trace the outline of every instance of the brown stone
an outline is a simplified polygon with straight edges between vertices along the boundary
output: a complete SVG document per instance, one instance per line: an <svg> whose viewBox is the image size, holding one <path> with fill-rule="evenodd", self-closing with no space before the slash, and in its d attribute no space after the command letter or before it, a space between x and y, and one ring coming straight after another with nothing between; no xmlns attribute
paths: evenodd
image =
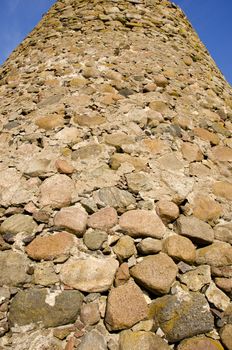
<svg viewBox="0 0 232 350"><path fill-rule="evenodd" d="M77 207L66 207L68 208L63 208L55 215L54 220L54 225L61 228L65 229L73 233L79 237L83 236L83 234L86 228L88 215L84 209L81 209Z"/></svg>
<svg viewBox="0 0 232 350"><path fill-rule="evenodd" d="M127 263L122 263L118 269L115 276L115 286L117 287L124 284L128 281L130 277L129 268Z"/></svg>
<svg viewBox="0 0 232 350"><path fill-rule="evenodd" d="M138 322L146 318L147 317L148 307L142 292L138 286L132 281L130 281L123 285L118 287L111 290L108 297L107 304L105 320L108 330L117 330L129 328Z"/></svg>
<svg viewBox="0 0 232 350"><path fill-rule="evenodd" d="M199 336L201 337L195 337L188 339L182 341L178 347L178 350L224 350L224 349L220 342L216 340L203 336Z"/></svg>
<svg viewBox="0 0 232 350"><path fill-rule="evenodd" d="M226 198L224 199L232 200L232 184L228 182L224 181L219 181L215 183L214 182L212 190L215 195L219 197Z"/></svg>
<svg viewBox="0 0 232 350"><path fill-rule="evenodd" d="M96 324L100 320L100 316L98 304L95 302L91 302L93 303L83 304L80 311L80 320L86 325L92 325Z"/></svg>
<svg viewBox="0 0 232 350"><path fill-rule="evenodd" d="M146 169L147 165L147 161L138 157L134 157L130 155L123 153L116 153L111 157L110 162L111 167L113 170L117 170L123 163L128 163L132 165L138 171Z"/></svg>
<svg viewBox="0 0 232 350"><path fill-rule="evenodd" d="M195 128L194 130L194 134L200 138L205 141L209 141L212 145L216 145L218 144L220 140L218 136L216 134L209 132L209 131L202 128Z"/></svg>
<svg viewBox="0 0 232 350"><path fill-rule="evenodd" d="M232 278L223 278L217 277L216 279L215 277L215 282L217 286L218 287L222 290L226 292L227 293L231 293L232 291Z"/></svg>
<svg viewBox="0 0 232 350"><path fill-rule="evenodd" d="M72 195L75 189L73 181L66 175L57 174L50 177L45 180L44 181L40 187L40 202L42 206L51 206L54 208L60 208L64 206L66 206L70 204L72 199Z"/></svg>
<svg viewBox="0 0 232 350"><path fill-rule="evenodd" d="M163 245L163 250L171 257L175 260L180 260L191 263L195 261L196 255L196 249L192 242L188 239L188 238L177 235L173 235L164 240Z"/></svg>
<svg viewBox="0 0 232 350"><path fill-rule="evenodd" d="M162 153L169 148L167 142L163 140L155 139L145 139L142 141L145 148L152 154L160 154Z"/></svg>
<svg viewBox="0 0 232 350"><path fill-rule="evenodd" d="M181 149L182 154L184 158L190 162L199 161L200 161L203 159L203 155L198 145L187 142L186 142L182 144Z"/></svg>
<svg viewBox="0 0 232 350"><path fill-rule="evenodd" d="M232 160L232 149L228 147L222 146L217 146L212 149L213 158L216 160L222 162L227 162L227 161L231 162Z"/></svg>
<svg viewBox="0 0 232 350"><path fill-rule="evenodd" d="M100 125L106 122L106 118L104 116L98 115L94 116L82 115L76 115L73 120L74 122L75 123L80 125L81 126L93 127L99 125Z"/></svg>
<svg viewBox="0 0 232 350"><path fill-rule="evenodd" d="M182 215L178 218L177 222L177 225L178 233L189 238L193 241L199 243L209 243L213 242L214 237L214 233L210 225L199 219L193 216L187 217L183 215Z"/></svg>
<svg viewBox="0 0 232 350"><path fill-rule="evenodd" d="M152 101L149 105L149 107L153 110L161 113L164 114L168 111L169 107L168 106L165 102L161 101Z"/></svg>
<svg viewBox="0 0 232 350"><path fill-rule="evenodd" d="M228 350L232 350L232 324L227 324L229 325L225 325L222 329L220 333L221 338L222 342Z"/></svg>
<svg viewBox="0 0 232 350"><path fill-rule="evenodd" d="M69 253L74 243L74 237L72 234L65 232L57 233L50 236L36 237L26 248L26 252L31 259L38 260L52 260L58 258L62 258L69 255Z"/></svg>
<svg viewBox="0 0 232 350"><path fill-rule="evenodd" d="M155 334L151 332L140 331L132 332L131 330L128 330L121 332L119 338L119 349L122 350L168 350L170 349L168 345L162 338Z"/></svg>
<svg viewBox="0 0 232 350"><path fill-rule="evenodd" d="M223 266L232 265L232 247L230 244L222 242L216 242L208 246L197 250L197 254L196 259L197 264L207 264L209 265L218 267Z"/></svg>
<svg viewBox="0 0 232 350"><path fill-rule="evenodd" d="M132 144L134 142L134 138L124 133L114 133L105 136L105 142L110 145L117 147L122 147L120 146L125 145Z"/></svg>
<svg viewBox="0 0 232 350"><path fill-rule="evenodd" d="M136 250L133 238L127 235L126 235L124 236L123 236L118 240L116 244L113 248L114 253L116 254L120 262L121 261L122 261L129 258L130 257L137 252L136 251Z"/></svg>
<svg viewBox="0 0 232 350"><path fill-rule="evenodd" d="M165 232L165 227L162 221L154 211L138 210L132 210L125 213L121 216L119 220L119 224L122 230L123 231L134 238L139 237L145 237L162 238Z"/></svg>
<svg viewBox="0 0 232 350"><path fill-rule="evenodd" d="M35 122L35 123L38 127L42 129L49 130L53 129L57 127L63 126L64 122L64 120L63 116L56 114L48 116L38 118Z"/></svg>
<svg viewBox="0 0 232 350"><path fill-rule="evenodd" d="M109 208L105 208L101 209L97 212L91 215L88 220L88 226L95 229L107 230L111 228L117 224L118 220L117 212L114 208L110 207Z"/></svg>
<svg viewBox="0 0 232 350"><path fill-rule="evenodd" d="M216 220L221 216L222 212L222 208L219 203L209 197L201 195L198 195L194 200L193 211L193 215L199 219L205 221L212 221Z"/></svg>
<svg viewBox="0 0 232 350"><path fill-rule="evenodd" d="M170 289L172 284L175 280L178 270L178 268L170 257L164 253L160 253L158 254L145 257L143 260L130 269L130 273L137 283L146 288L152 292L156 294L164 294L168 293Z"/></svg>
<svg viewBox="0 0 232 350"><path fill-rule="evenodd" d="M57 159L57 162L56 160L55 165L59 173L64 174L72 174L74 172L75 168L69 163L65 160L61 159Z"/></svg>
<svg viewBox="0 0 232 350"><path fill-rule="evenodd" d="M178 206L174 203L166 200L162 200L158 202L156 206L156 211L164 223L169 223L173 221L178 218L179 214L179 210Z"/></svg>

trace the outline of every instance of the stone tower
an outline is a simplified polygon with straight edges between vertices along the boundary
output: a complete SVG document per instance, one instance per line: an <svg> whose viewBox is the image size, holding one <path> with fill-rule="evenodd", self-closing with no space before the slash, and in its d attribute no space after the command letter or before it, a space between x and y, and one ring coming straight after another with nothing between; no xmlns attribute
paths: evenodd
<svg viewBox="0 0 232 350"><path fill-rule="evenodd" d="M58 0L38 25L3 65L0 72L0 284L0 350L169 350L232 349L232 291L232 186L231 173L232 151L232 91L180 9L168 0Z"/></svg>

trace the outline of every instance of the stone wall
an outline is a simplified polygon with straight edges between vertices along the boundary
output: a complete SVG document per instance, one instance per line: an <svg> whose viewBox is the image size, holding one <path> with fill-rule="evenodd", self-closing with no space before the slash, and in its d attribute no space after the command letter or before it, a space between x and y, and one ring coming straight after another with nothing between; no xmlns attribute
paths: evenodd
<svg viewBox="0 0 232 350"><path fill-rule="evenodd" d="M0 70L0 335L0 349L19 350L169 350L232 349L231 337L232 325L232 204L231 164L232 160L232 91L180 9L171 2L164 0L59 0L31 33L13 53Z"/></svg>

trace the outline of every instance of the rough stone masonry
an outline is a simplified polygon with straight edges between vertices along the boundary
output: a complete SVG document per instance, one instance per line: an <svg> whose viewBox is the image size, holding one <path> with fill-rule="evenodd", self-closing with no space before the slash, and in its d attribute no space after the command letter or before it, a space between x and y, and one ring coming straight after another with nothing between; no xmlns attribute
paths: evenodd
<svg viewBox="0 0 232 350"><path fill-rule="evenodd" d="M232 145L232 91L180 9L168 0L58 0L38 25L13 53L0 70L0 350L232 350Z"/></svg>

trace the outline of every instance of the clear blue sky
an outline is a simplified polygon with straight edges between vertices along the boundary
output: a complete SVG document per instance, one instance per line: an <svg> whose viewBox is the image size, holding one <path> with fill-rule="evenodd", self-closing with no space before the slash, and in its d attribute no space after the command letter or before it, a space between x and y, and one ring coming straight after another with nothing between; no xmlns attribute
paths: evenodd
<svg viewBox="0 0 232 350"><path fill-rule="evenodd" d="M183 9L202 40L210 52L219 67L229 82L232 84L232 0L172 0ZM0 0L0 64L2 64L12 51L34 27L45 13L56 0Z"/></svg>

